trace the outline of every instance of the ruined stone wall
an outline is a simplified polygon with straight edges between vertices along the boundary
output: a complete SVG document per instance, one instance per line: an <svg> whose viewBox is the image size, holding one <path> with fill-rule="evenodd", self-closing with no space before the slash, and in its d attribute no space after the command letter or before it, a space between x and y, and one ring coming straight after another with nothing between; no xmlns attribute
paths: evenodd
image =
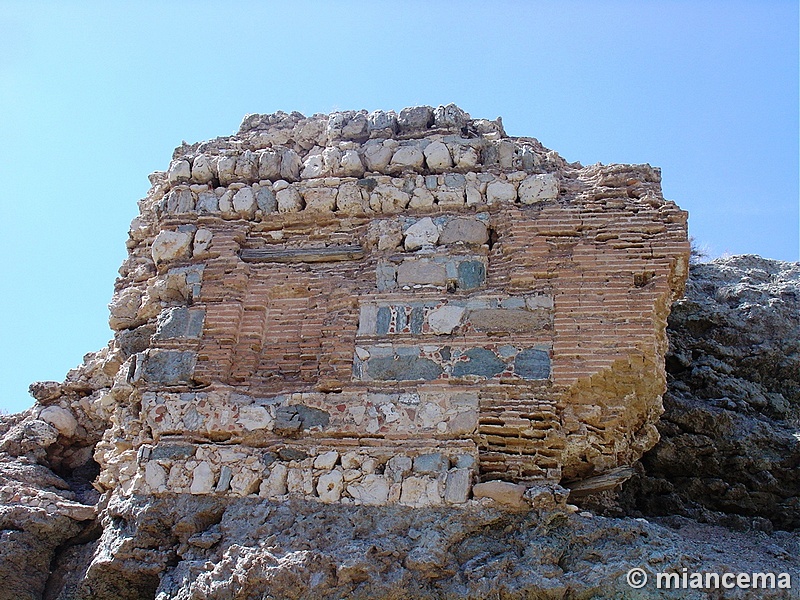
<svg viewBox="0 0 800 600"><path fill-rule="evenodd" d="M103 403L114 415L96 455L103 468L97 485L124 493L258 494L271 498L294 494L330 501L419 505L466 502L476 481L572 481L633 463L658 440L655 426L665 385L666 319L670 304L682 291L688 260L686 214L661 196L659 172L648 165L572 165L532 138L509 138L498 121L475 120L451 105L390 112L344 112L306 118L299 114L249 115L236 135L178 148L168 171L151 175L152 187L131 227L129 250L111 307L112 346L119 368Z"/></svg>

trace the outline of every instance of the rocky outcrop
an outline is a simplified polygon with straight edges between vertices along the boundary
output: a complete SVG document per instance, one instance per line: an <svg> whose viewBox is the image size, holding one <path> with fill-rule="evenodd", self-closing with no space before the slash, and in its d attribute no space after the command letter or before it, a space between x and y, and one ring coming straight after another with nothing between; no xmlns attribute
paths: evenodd
<svg viewBox="0 0 800 600"><path fill-rule="evenodd" d="M642 460L643 469L633 478L623 495L626 511L639 510L648 515L680 514L703 520L741 526L753 523L764 528L796 529L800 527L800 265L749 256L738 256L692 266L685 297L674 304L669 320L670 350L667 356L668 391L664 398L665 412L658 426L662 439Z"/></svg>

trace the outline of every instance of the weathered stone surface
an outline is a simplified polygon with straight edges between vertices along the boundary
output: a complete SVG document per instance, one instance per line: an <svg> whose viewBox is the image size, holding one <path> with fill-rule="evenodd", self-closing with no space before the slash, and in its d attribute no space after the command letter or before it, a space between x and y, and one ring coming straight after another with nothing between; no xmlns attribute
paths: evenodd
<svg viewBox="0 0 800 600"><path fill-rule="evenodd" d="M473 486L473 494L475 498L489 498L500 504L510 508L521 509L529 508L527 504L523 499L523 495L527 489L524 485L503 481L490 481L479 483Z"/></svg>
<svg viewBox="0 0 800 600"><path fill-rule="evenodd" d="M47 406L39 413L39 418L53 426L60 434L69 437L74 435L78 426L77 421L70 411L58 406Z"/></svg>
<svg viewBox="0 0 800 600"><path fill-rule="evenodd" d="M433 333L440 334L449 334L460 325L465 312L465 308L461 306L451 305L445 305L430 312L428 316L428 323Z"/></svg>
<svg viewBox="0 0 800 600"><path fill-rule="evenodd" d="M443 142L435 141L425 147L424 154L426 163L429 169L434 172L443 172L452 167L453 163L449 150Z"/></svg>
<svg viewBox="0 0 800 600"><path fill-rule="evenodd" d="M430 359L411 356L372 357L367 363L367 372L372 379L379 380L411 381L416 380L434 380L442 373L442 368Z"/></svg>
<svg viewBox="0 0 800 600"><path fill-rule="evenodd" d="M469 312L467 318L477 331L518 333L538 331L551 323L551 316L539 314L525 310L515 309L497 308L499 309L476 309Z"/></svg>
<svg viewBox="0 0 800 600"><path fill-rule="evenodd" d="M486 276L486 269L483 263L479 261L463 261L458 264L457 270L458 274L458 288L465 290L472 290L480 287L484 284Z"/></svg>
<svg viewBox="0 0 800 600"><path fill-rule="evenodd" d="M471 348L464 353L465 360L460 361L456 363L453 369L453 376L458 377L473 375L487 378L491 378L499 374L506 368L506 364L498 358L496 354L488 350L481 348Z"/></svg>
<svg viewBox="0 0 800 600"><path fill-rule="evenodd" d="M153 242L151 251L153 260L158 264L188 258L190 251L192 239L192 233L186 232L163 230L156 237Z"/></svg>
<svg viewBox="0 0 800 600"><path fill-rule="evenodd" d="M494 181L487 186L486 193L487 203L491 205L496 203L503 202L513 203L517 197L517 191L513 183L500 181Z"/></svg>
<svg viewBox="0 0 800 600"><path fill-rule="evenodd" d="M169 385L185 383L190 383L196 361L196 353L188 351L156 350L149 350L142 355L141 365L137 366L136 377L146 383Z"/></svg>
<svg viewBox="0 0 800 600"><path fill-rule="evenodd" d="M382 475L365 475L361 483L348 485L347 492L351 496L357 501L365 505L382 505L386 503L389 495L389 484Z"/></svg>
<svg viewBox="0 0 800 600"><path fill-rule="evenodd" d="M280 213L284 213L297 212L303 208L303 201L299 191L293 187L287 187L276 192L277 208Z"/></svg>
<svg viewBox="0 0 800 600"><path fill-rule="evenodd" d="M340 500L344 486L344 482L342 472L338 470L334 470L320 476L317 487L317 494L321 502L336 502Z"/></svg>
<svg viewBox="0 0 800 600"><path fill-rule="evenodd" d="M163 311L159 316L157 328L154 335L155 339L195 339L200 338L202 331L205 315L205 309L190 309L186 307L174 307Z"/></svg>
<svg viewBox="0 0 800 600"><path fill-rule="evenodd" d="M545 379L549 378L551 365L550 357L548 352L540 349L533 348L523 350L516 355L514 362L514 372L521 377L525 379Z"/></svg>
<svg viewBox="0 0 800 600"><path fill-rule="evenodd" d="M420 260L406 261L397 268L397 284L401 286L405 285L428 284L444 286L448 277L444 265L423 259ZM468 284L474 282L475 278L469 272L462 279Z"/></svg>
<svg viewBox="0 0 800 600"><path fill-rule="evenodd" d="M207 462L203 461L193 470L192 475L191 494L206 494L211 492L214 488L215 480L211 465Z"/></svg>
<svg viewBox="0 0 800 600"><path fill-rule="evenodd" d="M529 177L520 183L518 191L520 202L524 204L530 204L555 199L558 195L558 182L553 174L537 174Z"/></svg>
<svg viewBox="0 0 800 600"><path fill-rule="evenodd" d="M476 219L463 217L459 217L451 220L444 226L438 240L439 243L443 245L455 244L460 242L469 245L482 245L489 241L488 229L484 223Z"/></svg>
<svg viewBox="0 0 800 600"><path fill-rule="evenodd" d="M412 225L405 230L404 245L405 249L409 251L413 251L427 245L435 245L439 238L439 229L430 217L425 217Z"/></svg>
<svg viewBox="0 0 800 600"><path fill-rule="evenodd" d="M466 502L469 496L471 485L471 473L469 469L461 468L457 468L449 471L447 476L444 495L444 500L449 504L462 504Z"/></svg>

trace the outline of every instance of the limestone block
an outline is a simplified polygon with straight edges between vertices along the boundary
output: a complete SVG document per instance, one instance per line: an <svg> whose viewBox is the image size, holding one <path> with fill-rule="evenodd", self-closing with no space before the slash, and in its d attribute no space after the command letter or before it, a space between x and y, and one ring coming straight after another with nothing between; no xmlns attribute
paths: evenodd
<svg viewBox="0 0 800 600"><path fill-rule="evenodd" d="M275 498L287 494L287 485L288 469L283 463L274 463L271 467L269 477L263 481L259 489L259 495L268 498Z"/></svg>
<svg viewBox="0 0 800 600"><path fill-rule="evenodd" d="M344 481L342 471L338 470L333 470L320 476L317 485L317 493L320 501L325 502L336 502L340 500L342 492L344 488Z"/></svg>
<svg viewBox="0 0 800 600"><path fill-rule="evenodd" d="M268 430L272 428L274 421L273 417L269 412L266 407L255 405L247 405L240 407L237 422L240 425L247 431L264 430Z"/></svg>
<svg viewBox="0 0 800 600"><path fill-rule="evenodd" d="M422 170L424 159L423 153L417 145L409 145L398 148L393 155L390 166L393 171L401 171L407 169Z"/></svg>
<svg viewBox="0 0 800 600"><path fill-rule="evenodd" d="M233 207L233 198L237 191L235 188L227 188L220 196L218 201L219 209L222 214L223 218L230 219L236 218L236 214Z"/></svg>
<svg viewBox="0 0 800 600"><path fill-rule="evenodd" d="M246 150L236 158L236 165L234 170L234 174L237 181L242 181L247 183L255 181L259 179L259 156L249 150Z"/></svg>
<svg viewBox="0 0 800 600"><path fill-rule="evenodd" d="M367 118L369 135L384 135L389 136L397 131L397 114L393 111L388 111L376 110L369 114Z"/></svg>
<svg viewBox="0 0 800 600"><path fill-rule="evenodd" d="M279 213L297 212L303 209L303 200L298 190L294 187L290 186L277 192L276 196L278 209Z"/></svg>
<svg viewBox="0 0 800 600"><path fill-rule="evenodd" d="M289 468L288 470L286 483L288 492L300 494L308 496L313 494L314 490L312 473L310 469L300 468Z"/></svg>
<svg viewBox="0 0 800 600"><path fill-rule="evenodd" d="M397 120L398 126L401 133L408 133L412 132L423 131L433 125L434 121L433 111L431 107L427 106L408 107L400 111Z"/></svg>
<svg viewBox="0 0 800 600"><path fill-rule="evenodd" d="M220 156L217 161L217 169L220 185L226 186L235 181L236 177L235 173L236 163L236 156Z"/></svg>
<svg viewBox="0 0 800 600"><path fill-rule="evenodd" d="M136 317L142 302L142 291L134 287L128 287L123 289L115 294L109 307L110 312L109 325L112 329L117 330L125 329L134 325L136 321Z"/></svg>
<svg viewBox="0 0 800 600"><path fill-rule="evenodd" d="M472 489L474 498L489 498L500 504L512 508L522 509L528 508L528 504L523 500L523 495L527 489L524 485L511 483L504 481L495 480L477 484Z"/></svg>
<svg viewBox="0 0 800 600"><path fill-rule="evenodd" d="M218 197L212 192L202 192L198 194L198 198L196 202L196 211L201 214L207 213L211 214L219 212L219 208Z"/></svg>
<svg viewBox="0 0 800 600"><path fill-rule="evenodd" d="M157 235L152 244L151 249L151 254L154 261L157 265L190 257L189 256L192 239L192 233L186 232L163 230Z"/></svg>
<svg viewBox="0 0 800 600"><path fill-rule="evenodd" d="M457 468L449 470L445 485L444 499L447 504L462 504L466 502L469 496L471 480L471 470L462 468L462 469Z"/></svg>
<svg viewBox="0 0 800 600"><path fill-rule="evenodd" d="M430 284L435 285L444 286L447 279L445 266L425 259L417 260L405 260L397 269L397 281L398 285Z"/></svg>
<svg viewBox="0 0 800 600"><path fill-rule="evenodd" d="M476 167L479 162L479 155L474 147L458 144L453 146L451 152L454 160L455 166L461 169L470 170Z"/></svg>
<svg viewBox="0 0 800 600"><path fill-rule="evenodd" d="M517 197L517 192L513 183L497 180L487 184L486 194L487 204L492 204L500 202L504 202L513 203Z"/></svg>
<svg viewBox="0 0 800 600"><path fill-rule="evenodd" d="M203 184L211 182L214 177L214 174L212 168L212 162L208 156L204 154L197 155L192 163L191 172L191 177L192 181Z"/></svg>
<svg viewBox="0 0 800 600"><path fill-rule="evenodd" d="M468 217L458 217L447 222L443 228L439 240L439 244L443 245L447 245L461 242L468 245L481 245L487 243L489 239L488 230L487 226L480 220Z"/></svg>
<svg viewBox="0 0 800 600"><path fill-rule="evenodd" d="M194 208L195 202L191 191L183 186L177 188L170 191L165 200L167 213L174 214L183 214L191 212Z"/></svg>
<svg viewBox="0 0 800 600"><path fill-rule="evenodd" d="M266 185L260 185L258 189L255 191L255 195L257 207L263 214L271 213L277 211L277 201L275 195L267 182L263 182L268 184Z"/></svg>
<svg viewBox="0 0 800 600"><path fill-rule="evenodd" d="M257 206L256 200L252 188L248 186L237 191L233 197L232 202L232 208L239 217L246 219L251 219L254 217Z"/></svg>
<svg viewBox="0 0 800 600"><path fill-rule="evenodd" d="M371 143L364 146L364 159L368 170L374 172L384 172L392 159L394 152L392 147L388 145L380 143Z"/></svg>
<svg viewBox="0 0 800 600"><path fill-rule="evenodd" d="M46 406L39 414L39 418L53 426L62 436L70 437L74 435L78 426L76 419L70 411L59 406Z"/></svg>
<svg viewBox="0 0 800 600"><path fill-rule="evenodd" d="M261 481L260 477L255 473L249 469L243 469L235 474L234 474L230 482L230 488L233 493L240 496L244 496L258 492Z"/></svg>
<svg viewBox="0 0 800 600"><path fill-rule="evenodd" d="M211 493L214 488L215 480L211 466L208 462L203 461L192 470L192 481L190 491L193 494L206 494Z"/></svg>
<svg viewBox="0 0 800 600"><path fill-rule="evenodd" d="M162 492L166 490L166 484L167 474L164 468L156 462L152 460L145 465L145 481L153 492Z"/></svg>
<svg viewBox="0 0 800 600"><path fill-rule="evenodd" d="M550 323L550 314L542 311L535 312L519 309L491 308L493 309L479 309L470 311L467 318L476 331L495 333L517 333L532 332L540 330Z"/></svg>
<svg viewBox="0 0 800 600"><path fill-rule="evenodd" d="M303 195L306 210L313 211L333 211L336 204L337 189L324 187L310 187L303 190Z"/></svg>
<svg viewBox="0 0 800 600"><path fill-rule="evenodd" d="M192 255L194 257L202 257L207 251L211 244L213 238L213 234L210 230L202 228L197 230L194 237Z"/></svg>
<svg viewBox="0 0 800 600"><path fill-rule="evenodd" d="M404 246L407 251L413 251L425 246L435 245L439 238L439 230L437 226L430 217L425 217L407 228L405 232Z"/></svg>
<svg viewBox="0 0 800 600"><path fill-rule="evenodd" d="M167 172L167 179L170 184L176 184L188 182L191 178L191 168L189 162L185 160L173 160L170 165Z"/></svg>
<svg viewBox="0 0 800 600"><path fill-rule="evenodd" d="M420 455L414 458L413 463L413 471L416 473L437 475L448 470L449 466L449 460L443 453L438 452Z"/></svg>
<svg viewBox="0 0 800 600"><path fill-rule="evenodd" d="M436 127L455 129L460 129L464 127L470 119L470 115L451 102L445 106L439 106L434 111L434 118Z"/></svg>
<svg viewBox="0 0 800 600"><path fill-rule="evenodd" d="M403 455L396 455L387 461L385 471L385 475L391 482L401 482L406 475L411 472L413 463L410 457Z"/></svg>
<svg viewBox="0 0 800 600"><path fill-rule="evenodd" d="M364 212L368 203L363 198L360 186L353 182L345 182L339 188L336 198L336 206L339 211L348 214L359 214Z"/></svg>
<svg viewBox="0 0 800 600"><path fill-rule="evenodd" d="M220 470L220 475L215 487L215 493L224 493L230 489L231 481L233 477L233 473L231 468L227 465L223 465Z"/></svg>
<svg viewBox="0 0 800 600"><path fill-rule="evenodd" d="M362 458L358 453L354 451L350 451L342 455L341 462L342 468L346 470L350 470L359 469L361 465Z"/></svg>
<svg viewBox="0 0 800 600"><path fill-rule="evenodd" d="M446 334L451 334L455 328L459 326L463 317L465 312L465 308L461 306L450 305L448 304L435 309L428 314L428 323L432 332L439 335Z"/></svg>
<svg viewBox="0 0 800 600"><path fill-rule="evenodd" d="M520 183L519 188L519 198L521 203L526 204L531 204L557 198L558 194L558 182L556 178L553 174L537 174L529 177Z"/></svg>
<svg viewBox="0 0 800 600"><path fill-rule="evenodd" d="M302 179L308 179L321 177L325 173L324 162L322 154L309 154L303 162L303 167L299 177Z"/></svg>
<svg viewBox="0 0 800 600"><path fill-rule="evenodd" d="M282 179L291 182L298 181L300 178L300 172L302 165L302 160L298 153L290 149L284 151L281 157L281 162L280 175Z"/></svg>
<svg viewBox="0 0 800 600"><path fill-rule="evenodd" d="M314 469L331 470L336 464L340 454L335 450L331 450L317 456L314 461Z"/></svg>
<svg viewBox="0 0 800 600"><path fill-rule="evenodd" d="M383 505L387 503L390 485L384 476L380 475L371 474L364 476L360 483L347 485L347 491L350 496L362 504L369 505Z"/></svg>
<svg viewBox="0 0 800 600"><path fill-rule="evenodd" d="M369 204L371 209L377 212L390 213L394 213L401 212L408 205L410 198L408 194L393 186L394 185L383 184L376 187L370 196Z"/></svg>
<svg viewBox="0 0 800 600"><path fill-rule="evenodd" d="M272 149L267 149L258 153L258 173L259 179L270 180L274 181L280 178L281 174L281 154Z"/></svg>
<svg viewBox="0 0 800 600"><path fill-rule="evenodd" d="M434 478L426 476L412 476L407 478L403 481L401 490L400 503L406 505L416 507L421 507L438 505L442 504L441 486L438 480Z"/></svg>
<svg viewBox="0 0 800 600"><path fill-rule="evenodd" d="M434 141L425 147L424 152L425 161L429 169L434 172L442 172L453 167L453 162L448 148L442 141Z"/></svg>
<svg viewBox="0 0 800 600"><path fill-rule="evenodd" d="M154 339L198 339L201 335L204 322L205 310L201 308L174 307L163 310L159 316L156 331L154 335Z"/></svg>
<svg viewBox="0 0 800 600"><path fill-rule="evenodd" d="M433 206L435 198L431 192L425 188L422 187L418 187L414 189L412 198L410 199L409 206L411 208L425 208Z"/></svg>
<svg viewBox="0 0 800 600"><path fill-rule="evenodd" d="M342 155L340 162L340 170L343 176L348 177L363 177L365 170L361 158L356 150L346 150Z"/></svg>

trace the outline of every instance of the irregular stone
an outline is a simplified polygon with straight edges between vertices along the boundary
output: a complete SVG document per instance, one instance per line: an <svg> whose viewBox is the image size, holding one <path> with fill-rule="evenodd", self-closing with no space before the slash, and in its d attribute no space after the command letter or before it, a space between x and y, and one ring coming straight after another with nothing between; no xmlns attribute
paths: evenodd
<svg viewBox="0 0 800 600"><path fill-rule="evenodd" d="M198 196L196 204L196 211L200 214L211 214L219 212L219 201L217 196L211 192L201 192Z"/></svg>
<svg viewBox="0 0 800 600"><path fill-rule="evenodd" d="M254 217L257 206L256 200L251 187L244 187L235 193L232 200L232 207L239 217L246 219L251 219Z"/></svg>
<svg viewBox="0 0 800 600"><path fill-rule="evenodd" d="M336 199L336 207L338 211L348 214L356 214L363 213L369 202L365 202L360 188L356 183L347 182L340 185Z"/></svg>
<svg viewBox="0 0 800 600"><path fill-rule="evenodd" d="M287 187L277 192L276 196L278 211L281 213L297 212L303 209L303 201L299 191L294 187Z"/></svg>
<svg viewBox="0 0 800 600"><path fill-rule="evenodd" d="M414 251L424 246L435 245L439 238L439 229L430 217L425 217L412 225L405 230L404 246L407 251Z"/></svg>
<svg viewBox="0 0 800 600"><path fill-rule="evenodd" d="M236 164L236 156L219 156L216 162L218 178L221 186L227 186L236 180L235 172Z"/></svg>
<svg viewBox="0 0 800 600"><path fill-rule="evenodd" d="M417 107L411 107L402 109L399 114L397 120L400 132L407 133L425 130L433 125L434 121L433 111L431 107L427 106L419 106Z"/></svg>
<svg viewBox="0 0 800 600"><path fill-rule="evenodd" d="M485 283L486 275L486 269L484 265L481 261L468 261L459 262L457 269L457 279L458 287L463 290L470 290L479 288Z"/></svg>
<svg viewBox="0 0 800 600"><path fill-rule="evenodd" d="M360 156L356 150L346 150L342 155L340 162L340 168L343 176L348 177L361 177L364 175L365 169Z"/></svg>
<svg viewBox="0 0 800 600"><path fill-rule="evenodd" d="M196 182L202 184L212 182L214 175L212 168L212 164L207 155L201 154L194 158L191 168L191 179Z"/></svg>
<svg viewBox="0 0 800 600"><path fill-rule="evenodd" d="M255 405L248 405L240 407L237 423L242 426L246 431L267 430L272 428L274 420L266 407Z"/></svg>
<svg viewBox="0 0 800 600"><path fill-rule="evenodd" d="M381 380L409 381L414 380L433 380L440 376L443 371L442 367L430 359L413 356L390 356L386 357L372 357L367 362L367 373L372 379Z"/></svg>
<svg viewBox="0 0 800 600"><path fill-rule="evenodd" d="M288 493L297 494L303 496L313 495L314 490L312 473L310 469L298 468L293 468L289 467L286 482Z"/></svg>
<svg viewBox="0 0 800 600"><path fill-rule="evenodd" d="M465 307L447 304L430 312L428 316L428 323L432 332L436 334L451 334L455 328L459 326L464 315L465 311Z"/></svg>
<svg viewBox="0 0 800 600"><path fill-rule="evenodd" d="M39 419L48 423L57 429L60 434L66 437L72 437L75 433L78 426L78 422L70 411L59 406L46 406L39 414Z"/></svg>
<svg viewBox="0 0 800 600"><path fill-rule="evenodd" d="M344 488L344 481L342 472L338 470L333 470L320 476L316 488L320 502L339 502Z"/></svg>
<svg viewBox="0 0 800 600"><path fill-rule="evenodd" d="M470 115L454 104L451 103L445 106L439 106L434 111L435 127L454 129L460 129L464 127L470 119Z"/></svg>
<svg viewBox="0 0 800 600"><path fill-rule="evenodd" d="M413 471L416 473L437 475L448 470L449 466L449 459L443 454L438 452L416 456L413 460Z"/></svg>
<svg viewBox="0 0 800 600"><path fill-rule="evenodd" d="M524 204L531 204L555 199L558 195L558 182L556 178L553 174L536 174L527 178L520 183L518 191L520 202Z"/></svg>
<svg viewBox="0 0 800 600"><path fill-rule="evenodd" d="M397 284L401 286L405 285L428 284L443 286L446 284L447 277L444 265L423 259L419 260L405 260L397 269ZM463 286L462 289L470 289Z"/></svg>
<svg viewBox="0 0 800 600"><path fill-rule="evenodd" d="M325 172L323 155L319 154L309 154L303 162L303 167L300 175L301 179L308 179L321 177Z"/></svg>
<svg viewBox="0 0 800 600"><path fill-rule="evenodd" d="M161 492L165 491L167 475L166 471L159 464L152 460L145 465L145 480L147 484L153 492Z"/></svg>
<svg viewBox="0 0 800 600"><path fill-rule="evenodd" d="M443 142L435 141L425 147L424 152L425 161L429 169L434 172L443 172L448 169L452 168L453 164L452 158L449 150Z"/></svg>
<svg viewBox="0 0 800 600"><path fill-rule="evenodd" d="M378 185L370 196L369 204L371 209L377 212L390 213L396 213L401 211L407 207L410 198L408 194L391 185Z"/></svg>
<svg viewBox="0 0 800 600"><path fill-rule="evenodd" d="M220 476L215 487L215 492L219 493L223 493L229 490L233 476L233 473L231 469L228 465L223 465L220 470Z"/></svg>
<svg viewBox="0 0 800 600"><path fill-rule="evenodd" d="M339 453L335 450L331 450L317 456L314 461L314 468L318 469L329 470L335 466L339 457Z"/></svg>
<svg viewBox="0 0 800 600"><path fill-rule="evenodd" d="M440 245L448 245L458 243L463 243L467 245L481 245L487 243L489 239L488 228L484 223L476 219L465 217L460 217L448 221L443 228L439 240Z"/></svg>
<svg viewBox="0 0 800 600"><path fill-rule="evenodd" d="M503 361L499 359L495 353L489 350L481 348L471 348L462 354L468 359L465 361L459 361L454 364L452 373L454 377L461 377L469 375L474 375L487 378L491 378L505 371L506 365Z"/></svg>
<svg viewBox="0 0 800 600"><path fill-rule="evenodd" d="M399 147L393 155L390 165L394 170L399 171L406 169L421 170L423 166L424 158L423 153L418 146L413 145Z"/></svg>
<svg viewBox="0 0 800 600"><path fill-rule="evenodd" d="M513 183L496 180L487 185L486 194L487 204L491 205L500 202L514 203L517 197L517 191Z"/></svg>
<svg viewBox="0 0 800 600"><path fill-rule="evenodd" d="M256 493L260 489L261 479L257 474L248 469L244 469L234 474L230 482L230 488L232 492L238 496L245 496Z"/></svg>
<svg viewBox="0 0 800 600"><path fill-rule="evenodd" d="M533 348L523 350L517 354L514 360L514 373L525 379L533 380L542 379L548 379L550 376L550 357L548 352L544 350Z"/></svg>
<svg viewBox="0 0 800 600"><path fill-rule="evenodd" d="M171 163L167 172L167 178L170 184L187 183L191 178L191 168L189 162L185 160L173 160Z"/></svg>
<svg viewBox="0 0 800 600"><path fill-rule="evenodd" d="M192 481L190 490L191 494L206 494L211 493L214 488L215 480L211 466L208 462L204 461L194 468L192 475Z"/></svg>
<svg viewBox="0 0 800 600"><path fill-rule="evenodd" d="M157 383L165 385L175 385L183 383L190 383L196 362L196 353L189 351L179 351L155 349L151 349L142 354L143 359L140 367L137 360L135 379L150 383Z"/></svg>
<svg viewBox="0 0 800 600"><path fill-rule="evenodd" d="M300 178L300 170L302 166L302 161L300 156L295 151L290 149L283 152L281 159L280 175L283 180L291 182L298 181Z"/></svg>
<svg viewBox="0 0 800 600"><path fill-rule="evenodd" d="M193 211L194 207L194 199L191 191L182 187L171 190L166 198L166 212L173 214L185 214Z"/></svg>
<svg viewBox="0 0 800 600"><path fill-rule="evenodd" d="M166 309L159 315L157 328L153 339L197 339L201 337L205 314L205 310L200 308L176 307Z"/></svg>
<svg viewBox="0 0 800 600"><path fill-rule="evenodd" d="M203 229L198 229L193 238L192 255L194 258L201 257L207 252L211 244L213 238L213 234L210 230L202 228Z"/></svg>
<svg viewBox="0 0 800 600"><path fill-rule="evenodd" d="M471 470L463 468L462 469L456 468L448 472L445 486L444 499L447 504L462 504L466 502L469 496L471 484Z"/></svg>
<svg viewBox="0 0 800 600"><path fill-rule="evenodd" d="M366 163L367 170L380 173L384 172L392 159L394 153L392 149L380 143L375 144L367 144L364 149L364 159Z"/></svg>
<svg viewBox="0 0 800 600"><path fill-rule="evenodd" d="M525 509L529 507L527 503L523 500L523 495L526 490L526 486L503 481L495 480L474 485L472 489L473 496L476 498L489 498L507 507L517 509Z"/></svg>
<svg viewBox="0 0 800 600"><path fill-rule="evenodd" d="M188 232L162 230L156 237L153 242L151 248L151 254L154 261L157 265L178 260L184 259L189 257L192 239L192 234Z"/></svg>
<svg viewBox="0 0 800 600"><path fill-rule="evenodd" d="M383 505L387 503L389 492L389 484L385 478L381 475L370 474L365 476L361 482L356 484L351 484L347 486L347 493L354 499L365 505Z"/></svg>
<svg viewBox="0 0 800 600"><path fill-rule="evenodd" d="M408 506L419 507L434 506L442 503L442 497L440 491L440 484L436 479L426 476L411 476L403 480L400 499L400 503Z"/></svg>
<svg viewBox="0 0 800 600"><path fill-rule="evenodd" d="M274 498L282 496L287 493L287 485L288 469L283 463L274 463L270 468L270 473L266 480L261 483L259 490L259 495L263 497Z"/></svg>
<svg viewBox="0 0 800 600"><path fill-rule="evenodd" d="M372 136L379 135L389 137L397 131L397 120L395 111L389 111L375 110L367 116L368 130Z"/></svg>
<svg viewBox="0 0 800 600"><path fill-rule="evenodd" d="M413 463L410 457L403 455L397 455L389 459L386 464L385 473L386 477L392 482L401 482L406 475L411 472Z"/></svg>
<svg viewBox="0 0 800 600"><path fill-rule="evenodd" d="M281 155L274 150L270 149L262 150L258 155L258 173L259 179L276 181L281 178Z"/></svg>

